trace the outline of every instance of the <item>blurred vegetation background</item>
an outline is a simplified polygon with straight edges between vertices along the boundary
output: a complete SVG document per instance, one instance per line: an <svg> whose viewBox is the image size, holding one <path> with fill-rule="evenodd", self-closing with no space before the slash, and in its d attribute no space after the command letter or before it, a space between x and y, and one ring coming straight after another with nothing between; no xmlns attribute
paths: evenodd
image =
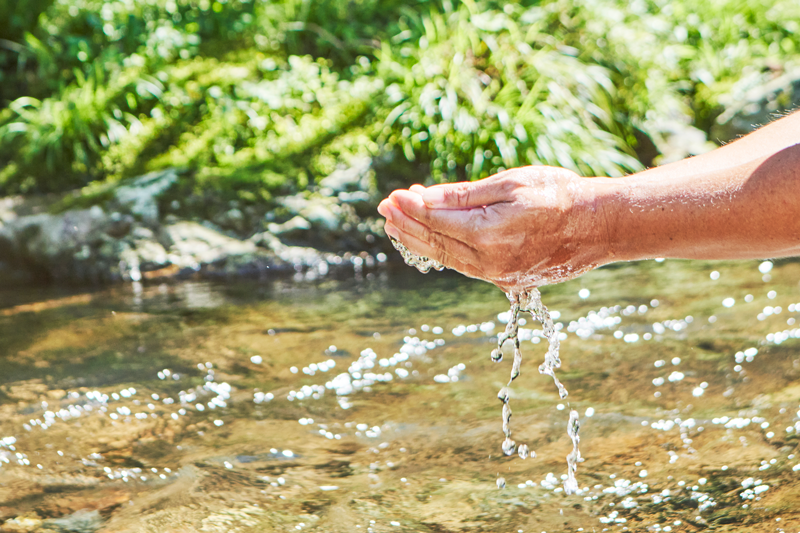
<svg viewBox="0 0 800 533"><path fill-rule="evenodd" d="M511 2L483 0L0 0L0 195L61 192L82 187L82 197L99 197L121 179L168 167L180 169L179 185L173 193L189 209L218 201L270 207L276 197L309 190L334 171L370 157L374 170L373 193L416 182L476 179L522 164L560 165L587 175L620 175L657 162L672 137L701 132L698 151L704 149L719 115L745 93L800 63L800 1L788 0L555 0Z"/></svg>

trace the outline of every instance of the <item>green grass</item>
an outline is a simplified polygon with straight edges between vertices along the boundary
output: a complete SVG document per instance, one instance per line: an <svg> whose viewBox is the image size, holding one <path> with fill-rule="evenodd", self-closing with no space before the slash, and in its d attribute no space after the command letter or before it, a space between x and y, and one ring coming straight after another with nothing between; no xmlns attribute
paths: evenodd
<svg viewBox="0 0 800 533"><path fill-rule="evenodd" d="M382 165L377 177L379 190L410 183L482 178L505 168L528 164L560 165L588 175L619 175L642 168L636 154L645 135L662 150L677 127L693 126L708 134L726 105L800 61L800 4L792 0L715 0L699 4L689 0L549 0L534 2L419 0L288 0L284 2L189 0L58 0L36 3L37 19L0 5L0 20L11 20L0 55L3 87L0 115L0 194L65 191L93 184L106 184L164 167L181 167L181 193L269 206L276 196L306 189L335 169L363 156L377 157Z"/></svg>

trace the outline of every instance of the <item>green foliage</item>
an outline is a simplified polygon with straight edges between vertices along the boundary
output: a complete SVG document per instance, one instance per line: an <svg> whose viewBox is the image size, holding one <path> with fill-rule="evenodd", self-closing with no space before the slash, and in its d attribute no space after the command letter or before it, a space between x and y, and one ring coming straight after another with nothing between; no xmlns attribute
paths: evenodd
<svg viewBox="0 0 800 533"><path fill-rule="evenodd" d="M558 165L591 175L617 175L641 167L617 133L624 127L616 122L610 101L615 89L606 68L581 62L566 50L547 42L535 17L521 18L515 9L478 11L476 4L467 4L454 11L436 13L410 21L415 26L402 32L393 40L398 46L385 44L379 56L379 75L391 83L387 88L387 100L392 107L386 118L382 138L390 145L398 145L410 161L418 154L430 161L434 179L440 181L466 177L478 179L508 168L526 164ZM413 45L403 37L421 35Z"/></svg>
<svg viewBox="0 0 800 533"><path fill-rule="evenodd" d="M720 111L800 58L800 5L794 0L713 0L699 4L693 0L554 0L514 2L495 0L86 0L34 0L29 3L0 1L0 22L7 21L1 38L0 193L61 191L90 184L107 186L117 180L164 167L182 167L180 194L257 204L310 187L339 167L364 156L382 156L378 182L400 185L410 181L476 179L519 164L563 165L584 174L617 175L640 168L634 150L643 130L660 148L680 127L695 126L708 133Z"/></svg>
<svg viewBox="0 0 800 533"><path fill-rule="evenodd" d="M10 116L0 129L0 139L5 157L12 158L18 169L15 183L6 182L2 185L17 188L23 192L57 190L64 187L75 187L102 176L102 170L99 166L102 151L116 142L138 124L138 119L131 114L131 108L137 107L137 98L145 94L136 70L114 73L113 78L103 71L98 62L91 76L87 78L78 70L76 82L64 90L58 98L48 98L41 101L31 97L20 97L9 105Z"/></svg>
<svg viewBox="0 0 800 533"><path fill-rule="evenodd" d="M618 94L613 106L628 115L633 123L642 128L659 144L672 123L692 124L707 132L724 106L739 100L747 90L761 86L778 71L797 62L800 57L800 4L792 0L716 0L698 3L690 0L555 0L533 8L524 17L537 17L555 42L574 48L581 62L601 64L613 71Z"/></svg>
<svg viewBox="0 0 800 533"><path fill-rule="evenodd" d="M333 59L341 67L348 68L359 55L372 56L379 49L382 40L397 33L397 20L404 16L416 17L420 12L428 12L432 7L438 9L441 2L434 0L286 0L282 2L269 2L259 12L260 42L275 50L281 50L290 55L309 55Z"/></svg>

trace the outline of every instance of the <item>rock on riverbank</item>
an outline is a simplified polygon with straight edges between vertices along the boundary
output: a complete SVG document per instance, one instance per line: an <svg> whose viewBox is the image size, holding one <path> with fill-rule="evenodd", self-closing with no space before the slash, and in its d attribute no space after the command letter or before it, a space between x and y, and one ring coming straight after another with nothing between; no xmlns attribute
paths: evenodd
<svg viewBox="0 0 800 533"><path fill-rule="evenodd" d="M336 173L320 183L321 190L278 199L288 220L278 223L262 217L255 223L235 207L219 213L213 220L183 219L159 209L160 200L179 179L175 169L152 173L119 184L96 205L53 212L53 201L18 197L0 199L0 273L7 280L46 280L62 283L99 283L157 278L200 276L204 277L273 276L300 274L312 277L337 269L361 267L386 258L381 253L380 224L373 218L359 217L358 212L373 212L378 199L358 190L369 168L366 164Z"/></svg>

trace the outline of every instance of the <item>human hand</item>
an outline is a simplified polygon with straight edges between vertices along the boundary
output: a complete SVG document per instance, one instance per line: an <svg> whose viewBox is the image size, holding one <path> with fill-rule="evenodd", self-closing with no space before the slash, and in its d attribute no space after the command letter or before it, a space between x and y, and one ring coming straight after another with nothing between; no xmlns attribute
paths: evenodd
<svg viewBox="0 0 800 533"><path fill-rule="evenodd" d="M603 211L596 201L596 189L603 180L596 178L582 178L569 170L553 167L530 166L509 170L480 181L438 185L426 188L416 184L408 190L395 190L377 209L387 219L384 231L415 253L435 260L470 277L486 280L506 291L560 282L577 276L611 259Z"/></svg>

